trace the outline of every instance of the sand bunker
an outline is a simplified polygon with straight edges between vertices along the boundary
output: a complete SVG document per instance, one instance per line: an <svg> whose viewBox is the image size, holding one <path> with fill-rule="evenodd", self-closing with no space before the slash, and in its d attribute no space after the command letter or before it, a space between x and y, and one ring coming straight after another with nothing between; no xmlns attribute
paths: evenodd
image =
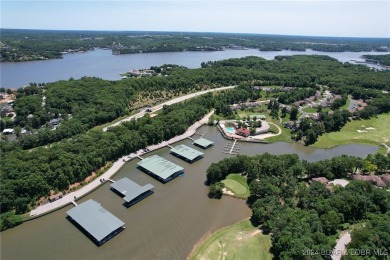
<svg viewBox="0 0 390 260"><path fill-rule="evenodd" d="M365 130L358 130L356 131L360 133L365 132L369 132Z"/></svg>
<svg viewBox="0 0 390 260"><path fill-rule="evenodd" d="M369 127L364 129L368 130L376 130L376 129L372 127Z"/></svg>

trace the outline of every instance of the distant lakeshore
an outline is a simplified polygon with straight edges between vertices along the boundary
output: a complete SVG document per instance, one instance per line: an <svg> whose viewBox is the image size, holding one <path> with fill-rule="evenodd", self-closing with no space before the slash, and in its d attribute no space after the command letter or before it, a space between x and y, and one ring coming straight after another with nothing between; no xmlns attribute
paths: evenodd
<svg viewBox="0 0 390 260"><path fill-rule="evenodd" d="M275 51L259 51L255 49L240 50L210 51L163 52L128 54L112 55L112 51L107 49L98 49L81 53L65 54L63 59L55 59L35 61L17 62L1 62L1 87L8 88L17 88L25 86L31 82L40 83L46 83L73 78L77 79L86 76L97 77L109 80L121 80L120 74L135 69L142 69L165 64L175 64L191 68L199 68L202 62L215 61L232 58L241 58L247 56L256 56L271 60L276 56L284 55L288 56L295 55L327 55L337 59L341 62L349 62L353 64L357 64L365 61L360 57L367 54L378 55L390 54L390 52L322 52L309 49L305 51L293 51L289 50ZM378 69L386 69L381 66L376 64L366 63L364 65Z"/></svg>

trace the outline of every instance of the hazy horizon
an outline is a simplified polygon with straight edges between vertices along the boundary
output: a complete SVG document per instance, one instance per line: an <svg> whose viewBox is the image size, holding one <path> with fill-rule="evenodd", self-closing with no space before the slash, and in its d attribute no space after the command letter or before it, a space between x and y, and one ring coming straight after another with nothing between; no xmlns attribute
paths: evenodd
<svg viewBox="0 0 390 260"><path fill-rule="evenodd" d="M192 34L190 33L199 34L222 34L243 35L266 36L276 36L299 37L322 38L340 38L375 39L390 39L390 37L371 37L349 36L342 36L320 35L304 35L282 34L274 34L256 33L234 32L223 32L201 31L174 31L170 30L164 31L157 31L135 30L103 30L95 29L97 30L79 29L48 29L26 28L4 28L0 27L0 30L19 30L42 31L56 31L79 32L114 32L123 33L127 32L132 33L143 33L141 32L148 33L185 33Z"/></svg>
<svg viewBox="0 0 390 260"><path fill-rule="evenodd" d="M30 0L26 1L12 0L1 1L1 27L17 29L55 30L112 31L179 32L239 33L246 34L281 35L331 37L386 38L390 38L390 1L361 1L351 0L341 1L327 0L323 1L315 0L308 1L288 0L284 1L280 0L270 1L263 0L251 1L168 1L164 0L150 1L95 1L91 0L73 1L58 1L52 0L40 1Z"/></svg>

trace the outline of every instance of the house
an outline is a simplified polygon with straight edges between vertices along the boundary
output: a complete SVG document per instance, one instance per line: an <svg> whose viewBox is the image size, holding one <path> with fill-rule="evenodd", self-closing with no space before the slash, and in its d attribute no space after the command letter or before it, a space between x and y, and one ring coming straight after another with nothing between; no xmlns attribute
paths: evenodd
<svg viewBox="0 0 390 260"><path fill-rule="evenodd" d="M292 104L297 107L298 107L305 103L305 101L301 100L297 101Z"/></svg>
<svg viewBox="0 0 390 260"><path fill-rule="evenodd" d="M320 117L318 113L314 113L316 114L310 114L309 117L310 118L314 121L316 121L316 122L320 120Z"/></svg>
<svg viewBox="0 0 390 260"><path fill-rule="evenodd" d="M377 176L371 175L367 175L369 176L357 174L351 177L353 178L351 179L356 180L360 180L369 182L373 184L378 187L384 187L386 186L385 182L381 181L383 180Z"/></svg>
<svg viewBox="0 0 390 260"><path fill-rule="evenodd" d="M312 96L307 98L306 97L305 102L309 104L313 102L316 98L315 96Z"/></svg>
<svg viewBox="0 0 390 260"><path fill-rule="evenodd" d="M292 129L295 127L295 122L293 121L288 121L290 122L285 122L284 125L285 128Z"/></svg>
<svg viewBox="0 0 390 260"><path fill-rule="evenodd" d="M61 118L57 118L50 120L50 124L53 126L55 126L59 124L61 120Z"/></svg>
<svg viewBox="0 0 390 260"><path fill-rule="evenodd" d="M31 134L31 131L28 130L23 128L21 131L21 134Z"/></svg>
<svg viewBox="0 0 390 260"><path fill-rule="evenodd" d="M248 137L250 134L250 130L247 128L240 128L236 131L236 135L237 134L244 137Z"/></svg>
<svg viewBox="0 0 390 260"><path fill-rule="evenodd" d="M323 177L318 177L316 178L312 178L312 180L310 181L315 182L319 182L324 184L328 184L329 180L327 178Z"/></svg>
<svg viewBox="0 0 390 260"><path fill-rule="evenodd" d="M390 186L390 175L386 174L388 175L382 175L381 178L384 183L389 186Z"/></svg>
<svg viewBox="0 0 390 260"><path fill-rule="evenodd" d="M4 135L13 134L14 133L14 129L8 128L6 129L4 129L2 133Z"/></svg>

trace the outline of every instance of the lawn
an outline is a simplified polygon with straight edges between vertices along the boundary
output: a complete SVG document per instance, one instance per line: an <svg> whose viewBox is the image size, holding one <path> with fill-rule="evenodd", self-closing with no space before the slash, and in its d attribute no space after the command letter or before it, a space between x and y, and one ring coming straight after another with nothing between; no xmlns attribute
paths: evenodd
<svg viewBox="0 0 390 260"><path fill-rule="evenodd" d="M200 244L196 248L190 255L189 259L209 259L213 260L232 259L272 259L273 255L269 252L271 245L271 241L270 236L261 234L258 228L252 226L249 220L244 221L226 228L221 229L215 232Z"/></svg>
<svg viewBox="0 0 390 260"><path fill-rule="evenodd" d="M243 198L247 199L250 194L249 187L247 183L247 181L245 177L240 175L241 174L231 174L226 177L226 179L222 181L225 185L225 187L231 191L239 198Z"/></svg>
<svg viewBox="0 0 390 260"><path fill-rule="evenodd" d="M322 148L330 148L338 145L342 145L354 143L365 144L379 145L382 143L388 143L390 140L390 113L385 114L381 114L376 117L372 118L368 120L353 120L345 125L341 130L337 132L327 133L319 137L317 142L312 146Z"/></svg>
<svg viewBox="0 0 390 260"><path fill-rule="evenodd" d="M270 117L266 120L273 123L277 125L281 128L282 132L280 135L272 137L266 139L269 143L284 142L292 142L291 135L291 130L286 128L282 125L278 119L273 119ZM270 127L270 131L273 131L274 133L278 133L278 130L276 126L270 124L271 128ZM287 118L288 117L289 119L289 115L285 117Z"/></svg>
<svg viewBox="0 0 390 260"><path fill-rule="evenodd" d="M311 113L316 113L317 112L317 108L309 107L307 107L303 109L304 112Z"/></svg>

